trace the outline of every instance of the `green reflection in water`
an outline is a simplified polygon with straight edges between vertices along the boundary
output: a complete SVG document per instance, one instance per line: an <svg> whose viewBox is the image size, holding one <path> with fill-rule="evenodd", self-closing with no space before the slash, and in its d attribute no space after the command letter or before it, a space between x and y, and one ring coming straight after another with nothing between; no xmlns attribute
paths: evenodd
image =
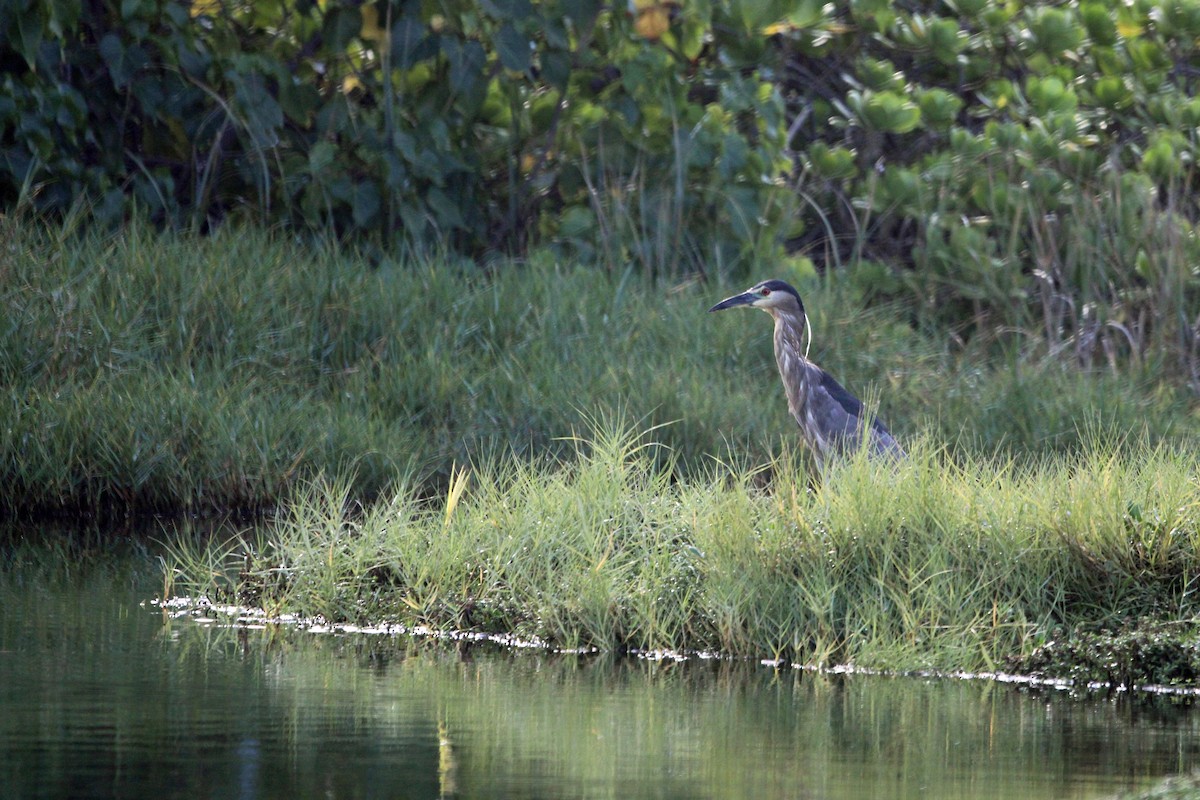
<svg viewBox="0 0 1200 800"><path fill-rule="evenodd" d="M1077 701L1058 694L1035 696L988 683L826 677L730 662L657 663L482 649L459 651L391 637L313 635L280 629L236 630L167 619L141 603L154 596L156 571L149 555L142 553L11 563L0 572L0 795L28 797L148 796L169 797L560 797L1095 798L1199 765L1200 719L1187 705L1166 699Z"/></svg>

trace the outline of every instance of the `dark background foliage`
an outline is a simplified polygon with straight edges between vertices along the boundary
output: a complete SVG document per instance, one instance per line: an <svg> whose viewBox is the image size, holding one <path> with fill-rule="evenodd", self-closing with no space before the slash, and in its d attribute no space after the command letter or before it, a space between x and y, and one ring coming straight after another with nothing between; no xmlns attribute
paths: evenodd
<svg viewBox="0 0 1200 800"><path fill-rule="evenodd" d="M100 220L119 220L135 202L164 224L206 227L232 216L409 243L444 243L461 252L523 251L534 241L590 242L615 211L633 222L634 206L673 207L676 222L718 227L717 242L741 243L764 217L768 191L781 168L782 103L749 62L736 61L698 30L683 52L639 35L635 18L590 0L423 3L334 0L326 3L128 0L121 3L29 3L0 16L4 86L0 199L60 212L85 197Z"/></svg>

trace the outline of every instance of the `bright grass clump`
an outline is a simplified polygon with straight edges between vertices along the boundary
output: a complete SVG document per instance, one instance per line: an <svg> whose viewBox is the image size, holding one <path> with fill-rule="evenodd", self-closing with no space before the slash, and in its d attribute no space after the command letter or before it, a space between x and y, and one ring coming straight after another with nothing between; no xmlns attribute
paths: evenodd
<svg viewBox="0 0 1200 800"><path fill-rule="evenodd" d="M223 595L263 606L345 621L388 620L437 628L513 633L567 647L717 652L819 665L848 664L891 669L993 669L1042 645L1060 628L1142 616L1180 618L1196 616L1194 556L1198 542L1197 459L1191 454L1143 444L1109 449L1096 442L1077 459L1049 456L1029 466L991 459L955 459L918 441L900 466L851 458L812 484L787 453L762 470L713 464L705 475L683 478L649 432L636 436L628 425L603 423L575 442L576 454L561 463L493 461L457 471L443 502L420 502L408 491L360 511L352 507L344 481L317 481L257 540L237 540L225 550L179 551L172 572L176 590Z"/></svg>

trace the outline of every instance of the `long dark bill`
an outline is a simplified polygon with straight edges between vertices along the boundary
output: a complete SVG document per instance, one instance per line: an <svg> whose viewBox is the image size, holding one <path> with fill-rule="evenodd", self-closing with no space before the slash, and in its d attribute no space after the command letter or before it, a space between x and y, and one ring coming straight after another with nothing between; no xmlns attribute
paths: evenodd
<svg viewBox="0 0 1200 800"><path fill-rule="evenodd" d="M738 306L751 304L758 296L749 292L745 292L740 294L732 296L721 301L709 309L709 312L719 311Z"/></svg>

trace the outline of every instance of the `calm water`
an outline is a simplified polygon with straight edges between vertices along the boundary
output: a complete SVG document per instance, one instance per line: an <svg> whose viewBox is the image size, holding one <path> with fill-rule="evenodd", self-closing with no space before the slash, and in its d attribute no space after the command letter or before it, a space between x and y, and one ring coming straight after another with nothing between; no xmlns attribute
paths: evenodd
<svg viewBox="0 0 1200 800"><path fill-rule="evenodd" d="M836 679L746 665L702 663L675 665L478 650L462 652L385 637L332 637L275 630L235 631L170 620L142 602L155 596L156 569L145 554L66 560L55 567L11 565L0 569L0 797L373 798L627 798L1098 798L1200 765L1200 712L1176 700L1079 700L1056 694L1035 695L992 684L856 677Z"/></svg>

